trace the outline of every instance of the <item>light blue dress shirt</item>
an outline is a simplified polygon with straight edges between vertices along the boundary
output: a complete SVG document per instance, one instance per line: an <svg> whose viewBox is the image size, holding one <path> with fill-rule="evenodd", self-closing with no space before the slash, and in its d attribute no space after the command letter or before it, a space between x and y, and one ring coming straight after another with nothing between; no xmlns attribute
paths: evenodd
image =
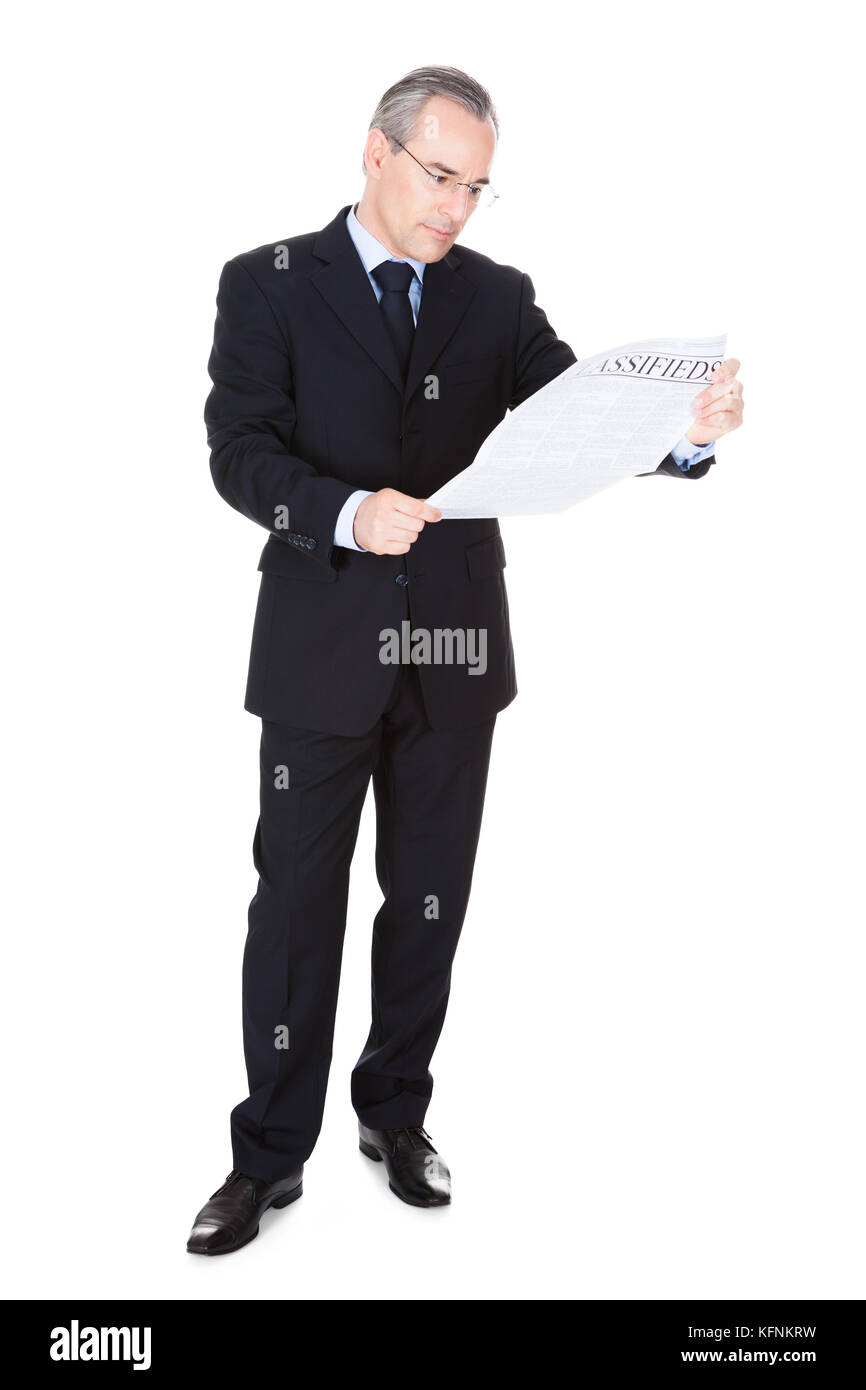
<svg viewBox="0 0 866 1390"><path fill-rule="evenodd" d="M411 258L395 258L358 220L353 206L347 215L347 228L360 257L378 301L383 293L371 273L378 265L387 260L400 261L405 259L415 273L408 292L416 326L419 315L425 263ZM354 540L353 527L355 515L362 500L371 494L370 490L358 489L348 497L337 518L333 544L356 550L365 550ZM684 471L713 452L715 443L697 447L684 435L670 451L680 469Z"/></svg>

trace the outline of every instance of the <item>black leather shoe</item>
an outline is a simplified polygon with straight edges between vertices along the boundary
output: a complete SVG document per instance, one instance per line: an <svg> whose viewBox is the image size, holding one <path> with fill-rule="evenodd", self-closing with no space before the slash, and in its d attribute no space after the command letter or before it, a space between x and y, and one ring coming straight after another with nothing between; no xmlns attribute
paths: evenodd
<svg viewBox="0 0 866 1390"><path fill-rule="evenodd" d="M359 1122L359 1145L361 1152L373 1160L385 1162L390 1188L396 1195L409 1204L425 1207L448 1205L451 1201L451 1182L449 1170L436 1151L426 1130L420 1125L379 1130L370 1129Z"/></svg>
<svg viewBox="0 0 866 1390"><path fill-rule="evenodd" d="M196 1217L186 1248L191 1253L213 1255L231 1252L250 1242L258 1234L260 1217L269 1207L282 1208L302 1196L303 1166L287 1177L276 1181L247 1176L237 1170L232 1170L225 1182L211 1197Z"/></svg>

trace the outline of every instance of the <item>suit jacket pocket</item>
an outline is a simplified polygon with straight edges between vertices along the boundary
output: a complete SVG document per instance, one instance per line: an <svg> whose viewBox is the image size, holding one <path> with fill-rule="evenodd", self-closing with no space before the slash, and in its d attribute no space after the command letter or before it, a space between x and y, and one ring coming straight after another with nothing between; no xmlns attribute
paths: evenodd
<svg viewBox="0 0 866 1390"><path fill-rule="evenodd" d="M464 548L470 579L474 581L493 577L505 567L506 561L503 541L500 534L495 534Z"/></svg>
<svg viewBox="0 0 866 1390"><path fill-rule="evenodd" d="M501 377L503 360L502 354L448 364L443 364L438 373L447 390L450 386L477 383L497 383Z"/></svg>

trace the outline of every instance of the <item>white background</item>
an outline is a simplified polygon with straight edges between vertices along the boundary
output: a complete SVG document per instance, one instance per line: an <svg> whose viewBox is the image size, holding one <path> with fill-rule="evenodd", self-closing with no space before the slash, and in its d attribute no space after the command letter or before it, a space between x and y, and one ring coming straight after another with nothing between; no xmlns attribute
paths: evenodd
<svg viewBox="0 0 866 1390"><path fill-rule="evenodd" d="M849 4L481 5L433 10L245 4L45 5L19 20L4 87L12 149L4 258L4 496L6 889L3 1024L4 1279L11 1297L443 1299L863 1298L862 522L862 229L854 202L863 153L860 58ZM244 1094L239 975L253 874L259 722L241 708L264 532L226 506L211 484L202 416L219 269L234 254L322 226L363 191L359 163L370 115L382 91L415 65L459 65L490 88L501 120L496 209L475 214L463 241L530 274L552 325L581 358L634 338L726 332L746 393L745 427L722 442L706 480L630 479L559 517L503 521L519 695L498 722L473 894L458 953L427 1126L454 1175L450 1210L416 1211L389 1194L382 1168L359 1155L348 1077L367 1034L370 927L379 902L369 797L355 861L326 1121L297 1206L265 1216L258 1240L225 1260L194 1259L184 1248L195 1213L231 1169L228 1112Z"/></svg>

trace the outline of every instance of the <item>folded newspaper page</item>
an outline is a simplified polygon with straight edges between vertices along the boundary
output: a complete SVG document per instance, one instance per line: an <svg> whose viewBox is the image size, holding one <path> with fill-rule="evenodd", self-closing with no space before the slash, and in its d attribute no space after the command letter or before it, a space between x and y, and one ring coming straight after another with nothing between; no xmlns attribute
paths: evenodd
<svg viewBox="0 0 866 1390"><path fill-rule="evenodd" d="M635 342L579 361L508 414L486 438L472 464L426 499L441 510L444 518L475 518L560 512L627 477L654 470L694 422L691 402L724 359L727 334L706 338L660 338Z"/></svg>

